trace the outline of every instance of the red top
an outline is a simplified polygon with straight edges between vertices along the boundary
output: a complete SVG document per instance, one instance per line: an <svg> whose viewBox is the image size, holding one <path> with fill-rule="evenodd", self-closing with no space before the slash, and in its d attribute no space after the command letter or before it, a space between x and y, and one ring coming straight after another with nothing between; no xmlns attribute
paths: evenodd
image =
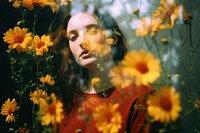
<svg viewBox="0 0 200 133"><path fill-rule="evenodd" d="M140 87L136 88L136 86L132 86L130 87L119 90L120 89L110 89L105 92L107 96L108 97L104 97L102 93L92 94L87 94L85 99L82 103L79 108L77 108L74 113L73 111L73 117L71 113L70 115L70 119L65 118L60 125L59 129L60 133L75 133L76 129L81 129L82 133L94 133L99 133L99 132L95 126L95 122L93 118L91 116L89 121L85 119L92 114L95 108L96 107L101 104L105 102L107 103L111 102L114 100L120 101L119 102L118 112L119 110L122 116L122 124L119 133L124 133L125 131L132 133L142 133L143 131L143 127L145 120L146 111L145 109L141 109L136 108L140 106L142 102L144 106L144 99L147 94L154 89L147 87ZM90 122L90 126L88 123L86 122Z"/></svg>

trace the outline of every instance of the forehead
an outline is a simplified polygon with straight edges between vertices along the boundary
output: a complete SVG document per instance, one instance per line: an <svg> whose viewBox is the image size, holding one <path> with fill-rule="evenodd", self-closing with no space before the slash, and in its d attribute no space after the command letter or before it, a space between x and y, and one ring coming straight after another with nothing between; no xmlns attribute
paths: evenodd
<svg viewBox="0 0 200 133"><path fill-rule="evenodd" d="M93 15L86 12L81 12L71 17L68 23L67 31L77 30L82 28L91 24L98 24L97 20L96 19Z"/></svg>

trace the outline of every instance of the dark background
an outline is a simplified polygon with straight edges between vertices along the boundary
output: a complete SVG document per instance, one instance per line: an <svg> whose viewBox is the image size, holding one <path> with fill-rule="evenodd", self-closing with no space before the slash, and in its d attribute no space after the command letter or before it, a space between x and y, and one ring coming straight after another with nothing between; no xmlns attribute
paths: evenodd
<svg viewBox="0 0 200 133"><path fill-rule="evenodd" d="M178 73L183 74L176 85L176 86L181 93L181 98L182 102L183 112L180 119L174 124L180 129L178 133L200 133L200 109L196 108L192 111L193 107L196 106L194 102L196 98L200 98L200 47L197 49L193 58L193 68L190 70L192 59L189 42L191 41L188 38L189 27L185 25L181 25L181 32L183 36L185 47L173 46L171 47L175 47L177 56L179 58L178 62L178 66L174 67L173 66L169 69L175 74ZM0 0L0 108L5 101L9 98L15 98L15 87L13 82L11 79L10 63L8 55L6 52L7 48L7 44L3 42L3 35L9 28L13 28L17 22L21 20L21 11L17 9L13 8L12 3L10 3L6 0ZM200 1L196 0L191 1L185 0L180 1L184 6L184 8L188 10L193 16L192 28L193 44L196 45L200 43L200 14ZM36 28L37 34L41 35L47 32L49 25L50 21L54 16L48 8L39 12L38 17L38 22ZM12 125L5 123L5 116L0 115L0 133L7 132L8 127L12 127ZM32 28L33 16L33 12L26 13L26 27ZM22 114L21 123L24 121L31 121L30 117L32 112L27 112L27 114ZM30 108L30 104L24 99L24 104L23 110ZM29 73L27 73L26 77L33 76ZM168 65L172 65L170 61L168 61ZM185 115L185 113L191 111L189 114ZM179 35L174 35L176 41L176 37ZM176 57L172 57L173 60Z"/></svg>

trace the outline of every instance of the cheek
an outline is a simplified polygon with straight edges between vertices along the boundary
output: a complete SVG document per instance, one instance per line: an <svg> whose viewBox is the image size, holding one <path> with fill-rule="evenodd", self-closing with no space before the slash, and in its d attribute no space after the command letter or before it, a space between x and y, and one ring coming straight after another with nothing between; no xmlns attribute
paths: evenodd
<svg viewBox="0 0 200 133"><path fill-rule="evenodd" d="M73 43L69 43L69 46L72 53L75 58L76 58L76 57L78 54L78 50L77 45L76 45Z"/></svg>
<svg viewBox="0 0 200 133"><path fill-rule="evenodd" d="M86 40L90 42L101 43L102 41L102 36L100 34L94 35L87 35L86 33L85 37L85 41Z"/></svg>

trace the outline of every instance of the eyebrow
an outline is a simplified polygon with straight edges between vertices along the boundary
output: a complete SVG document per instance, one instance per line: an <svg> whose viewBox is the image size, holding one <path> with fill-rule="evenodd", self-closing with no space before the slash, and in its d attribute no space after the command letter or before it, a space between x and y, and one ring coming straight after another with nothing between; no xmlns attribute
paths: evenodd
<svg viewBox="0 0 200 133"><path fill-rule="evenodd" d="M99 28L99 25L97 24L90 24L86 26L86 29L93 27L95 27ZM67 31L67 36L71 34L72 32L72 34L77 33L77 30L72 30L68 32Z"/></svg>

